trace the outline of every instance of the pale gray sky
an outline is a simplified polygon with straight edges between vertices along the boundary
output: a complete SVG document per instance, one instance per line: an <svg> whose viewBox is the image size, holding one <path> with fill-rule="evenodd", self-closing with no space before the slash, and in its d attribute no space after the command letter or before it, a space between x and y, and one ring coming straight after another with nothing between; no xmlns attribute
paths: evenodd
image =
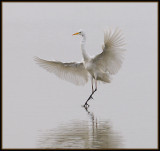
<svg viewBox="0 0 160 151"><path fill-rule="evenodd" d="M49 60L53 59L66 62L75 61L81 61L82 57L80 47L80 38L71 35L80 29L84 29L87 35L87 42L86 47L89 54L94 55L100 52L103 39L104 30L108 27L114 28L119 27L124 33L127 45L126 46L127 51L123 66L119 72L114 78L111 84L100 84L92 102L90 101L91 109L100 119L109 120L113 123L113 128L119 131L124 138L124 148L153 148L157 147L157 3L17 3L11 3L3 2L3 147L10 148L18 148L22 147L27 148L36 148L36 142L37 130L56 127L59 123L74 119L79 119L83 120L84 116L80 106L85 102L91 91L91 86L90 82L82 88L60 79L37 66L33 60L34 55Z"/></svg>

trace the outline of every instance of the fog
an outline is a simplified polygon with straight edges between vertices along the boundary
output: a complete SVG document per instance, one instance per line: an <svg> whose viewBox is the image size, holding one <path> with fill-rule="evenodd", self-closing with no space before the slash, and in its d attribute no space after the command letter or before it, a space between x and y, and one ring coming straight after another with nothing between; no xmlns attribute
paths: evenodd
<svg viewBox="0 0 160 151"><path fill-rule="evenodd" d="M47 3L33 3L3 2L2 5L3 44L2 49L3 85L2 98L3 108L3 148L157 148L157 48L157 3L108 3L110 2L102 3L70 3L72 2L64 3L53 2ZM65 62L78 61L82 61L82 56L80 46L80 37L71 35L81 29L85 30L87 37L87 42L86 47L87 51L91 56L100 53L104 38L104 30L109 27L115 29L116 27L120 28L125 36L126 44L126 53L123 65L119 72L113 77L113 81L109 84L104 84L98 83L98 89L94 95L94 100L89 101L90 107L86 110L80 106L85 103L91 92L91 85L90 81L84 86L77 86L60 79L54 75L37 66L33 59L34 56L49 60L57 60Z"/></svg>

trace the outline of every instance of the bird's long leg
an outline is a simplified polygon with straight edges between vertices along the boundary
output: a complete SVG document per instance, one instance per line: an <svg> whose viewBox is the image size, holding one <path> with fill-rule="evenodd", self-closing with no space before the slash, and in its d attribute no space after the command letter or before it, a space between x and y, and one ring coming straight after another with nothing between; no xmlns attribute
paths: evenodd
<svg viewBox="0 0 160 151"><path fill-rule="evenodd" d="M88 106L88 107L90 106L86 103L91 99L93 99L92 95L96 92L94 91L97 91L97 80L95 80L95 90L93 91L92 92L88 99L87 100L84 105L84 107Z"/></svg>
<svg viewBox="0 0 160 151"><path fill-rule="evenodd" d="M91 78L92 88L92 92L91 95L94 91L93 80L95 79ZM92 99L93 99L92 95L91 98Z"/></svg>
<svg viewBox="0 0 160 151"><path fill-rule="evenodd" d="M97 80L95 80L95 88L94 92L97 91Z"/></svg>
<svg viewBox="0 0 160 151"><path fill-rule="evenodd" d="M93 87L93 78L91 79L92 87L92 94L94 90Z"/></svg>

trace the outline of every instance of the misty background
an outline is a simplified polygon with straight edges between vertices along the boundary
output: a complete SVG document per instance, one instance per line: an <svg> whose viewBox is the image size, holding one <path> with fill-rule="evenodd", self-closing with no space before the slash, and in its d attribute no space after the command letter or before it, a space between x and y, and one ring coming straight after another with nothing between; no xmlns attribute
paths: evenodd
<svg viewBox="0 0 160 151"><path fill-rule="evenodd" d="M78 61L82 61L82 56L80 46L80 37L71 35L81 29L85 30L87 37L86 50L91 55L99 54L102 50L104 31L109 27L114 29L117 27L122 30L126 41L126 54L124 62L119 72L114 76L113 81L109 84L98 84L98 90L94 95L94 100L89 101L90 106L89 109L99 121L106 121L110 123L113 131L116 131L122 138L121 140L123 148L157 148L157 3L91 3L60 3L56 2L50 3L35 3L2 2L2 12L3 38L2 45L3 85L3 148L41 148L38 141L42 131L57 129L60 125L64 124L66 128L59 130L62 135L75 119L80 123L84 121L92 122L87 113L81 106L86 100L90 94L91 90L91 85L90 81L84 86L76 86L71 83L60 79L53 74L47 72L43 69L36 65L33 59L34 55L47 60L57 60L65 62ZM83 144L79 146L83 149Z"/></svg>

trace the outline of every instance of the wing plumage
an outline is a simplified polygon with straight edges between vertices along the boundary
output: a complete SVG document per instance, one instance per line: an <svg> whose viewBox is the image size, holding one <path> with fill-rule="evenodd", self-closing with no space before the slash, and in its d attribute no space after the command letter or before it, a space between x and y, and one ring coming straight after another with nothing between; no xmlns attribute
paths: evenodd
<svg viewBox="0 0 160 151"><path fill-rule="evenodd" d="M104 45L102 45L103 52L97 55L93 58L93 62L103 71L105 72L109 72L111 74L116 74L120 68L122 64L124 56L124 51L126 50L121 47L125 45L123 36L122 35L121 31L117 28L116 30L112 32L111 30L106 31L104 34Z"/></svg>
<svg viewBox="0 0 160 151"><path fill-rule="evenodd" d="M84 85L88 80L88 73L86 69L84 67L83 63L78 63L74 62L68 63L64 63L57 61L49 61L35 57L35 59L34 59L38 65L50 72L55 74L57 76L61 78L62 79L64 79L77 85Z"/></svg>

